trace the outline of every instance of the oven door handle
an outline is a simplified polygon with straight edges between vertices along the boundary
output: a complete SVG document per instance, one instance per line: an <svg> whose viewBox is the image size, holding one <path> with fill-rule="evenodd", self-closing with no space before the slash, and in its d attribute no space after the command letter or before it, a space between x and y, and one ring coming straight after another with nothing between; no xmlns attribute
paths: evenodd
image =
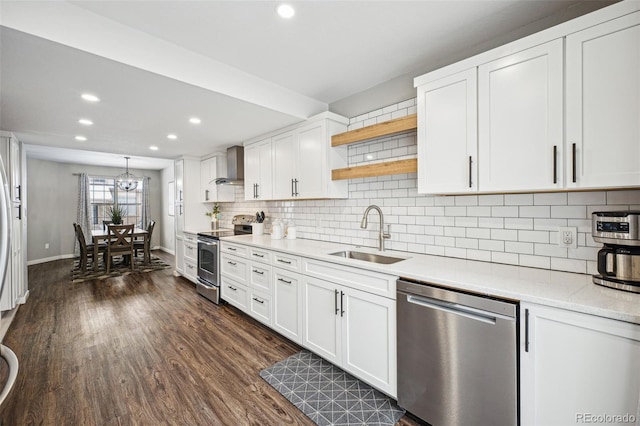
<svg viewBox="0 0 640 426"><path fill-rule="evenodd" d="M217 246L217 243L213 242L207 242L200 240L199 239L198 243L201 244L209 246Z"/></svg>

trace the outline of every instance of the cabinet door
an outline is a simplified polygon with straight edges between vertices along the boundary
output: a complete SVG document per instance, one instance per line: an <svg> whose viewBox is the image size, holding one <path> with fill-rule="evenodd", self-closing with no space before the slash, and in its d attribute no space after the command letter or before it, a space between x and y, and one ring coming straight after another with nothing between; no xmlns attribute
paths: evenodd
<svg viewBox="0 0 640 426"><path fill-rule="evenodd" d="M215 171L215 158L214 158L201 161L200 172L201 173L200 186L201 201L205 202L209 202L213 200L210 187L211 179L211 167L213 167Z"/></svg>
<svg viewBox="0 0 640 426"><path fill-rule="evenodd" d="M443 194L473 192L477 191L477 79L476 68L474 68L418 87L418 193Z"/></svg>
<svg viewBox="0 0 640 426"><path fill-rule="evenodd" d="M640 392L640 326L632 324L564 310L522 303L521 308L521 376L521 420L523 425L564 425L580 423L592 423L583 416L605 414L613 416L637 415ZM607 423L621 424L626 422L615 420Z"/></svg>
<svg viewBox="0 0 640 426"><path fill-rule="evenodd" d="M272 138L273 164L273 197L276 199L289 199L294 197L295 191L295 182L297 166L296 163L298 159L296 143L296 136L294 132L288 132Z"/></svg>
<svg viewBox="0 0 640 426"><path fill-rule="evenodd" d="M175 271L181 274L185 273L184 272L184 244L183 237L177 235L175 242Z"/></svg>
<svg viewBox="0 0 640 426"><path fill-rule="evenodd" d="M184 202L184 160L178 160L174 162L175 194L175 202Z"/></svg>
<svg viewBox="0 0 640 426"><path fill-rule="evenodd" d="M345 289L341 295L342 339L343 356L342 365L346 370L370 384L384 391L395 398L397 386L396 365L396 301L357 290Z"/></svg>
<svg viewBox="0 0 640 426"><path fill-rule="evenodd" d="M479 99L479 191L522 191L556 189L562 188L562 183L559 156L562 152L563 130L563 61L562 40L560 39L479 66L478 71Z"/></svg>
<svg viewBox="0 0 640 426"><path fill-rule="evenodd" d="M297 169L294 185L294 196L300 198L321 198L327 196L327 183L330 172L327 165L327 150L329 146L329 142L326 135L326 121L320 121L304 127L298 130L297 135L297 148L298 160L296 161Z"/></svg>
<svg viewBox="0 0 640 426"><path fill-rule="evenodd" d="M272 169L271 161L272 163L271 140L268 139L263 141L252 144L245 147L244 156L245 180L244 186L245 188L245 200L249 200L258 199L267 200L272 198L272 188L273 184Z"/></svg>
<svg viewBox="0 0 640 426"><path fill-rule="evenodd" d="M274 309L273 328L281 334L298 344L302 344L302 325L303 321L302 316L302 279L301 275L274 267L273 272L274 300Z"/></svg>
<svg viewBox="0 0 640 426"><path fill-rule="evenodd" d="M640 186L640 11L590 28L568 36L566 40L567 86L567 186L580 188Z"/></svg>
<svg viewBox="0 0 640 426"><path fill-rule="evenodd" d="M303 345L329 361L339 365L342 359L340 335L340 313L339 309L340 297L339 286L329 282L305 276L303 280L304 284L304 301L303 310L304 320Z"/></svg>

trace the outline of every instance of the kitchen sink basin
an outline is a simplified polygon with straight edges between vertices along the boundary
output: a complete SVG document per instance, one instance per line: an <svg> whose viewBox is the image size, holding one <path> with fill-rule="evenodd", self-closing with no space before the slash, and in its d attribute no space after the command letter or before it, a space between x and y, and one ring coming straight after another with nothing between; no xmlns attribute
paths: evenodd
<svg viewBox="0 0 640 426"><path fill-rule="evenodd" d="M392 264L406 259L402 258L394 257L371 253L363 252L347 250L343 251L336 252L334 253L330 253L330 255L359 260L381 264Z"/></svg>

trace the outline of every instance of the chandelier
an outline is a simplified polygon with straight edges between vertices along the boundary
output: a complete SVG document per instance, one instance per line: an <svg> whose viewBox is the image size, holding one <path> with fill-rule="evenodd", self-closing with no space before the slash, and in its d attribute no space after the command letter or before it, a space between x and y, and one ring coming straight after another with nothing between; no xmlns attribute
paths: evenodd
<svg viewBox="0 0 640 426"><path fill-rule="evenodd" d="M138 178L129 172L128 167L128 161L130 157L124 157L126 160L126 172L121 174L116 177L116 182L119 189L126 191L131 191L136 189L138 185Z"/></svg>

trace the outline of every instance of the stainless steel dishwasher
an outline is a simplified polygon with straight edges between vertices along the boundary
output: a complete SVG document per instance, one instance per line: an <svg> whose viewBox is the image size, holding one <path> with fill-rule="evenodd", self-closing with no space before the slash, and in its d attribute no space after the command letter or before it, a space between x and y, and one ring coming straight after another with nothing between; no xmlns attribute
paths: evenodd
<svg viewBox="0 0 640 426"><path fill-rule="evenodd" d="M518 302L505 301L436 287L429 284L399 279L397 283L397 316L398 404L415 415L435 426L446 425L518 425L518 353L517 348Z"/></svg>

